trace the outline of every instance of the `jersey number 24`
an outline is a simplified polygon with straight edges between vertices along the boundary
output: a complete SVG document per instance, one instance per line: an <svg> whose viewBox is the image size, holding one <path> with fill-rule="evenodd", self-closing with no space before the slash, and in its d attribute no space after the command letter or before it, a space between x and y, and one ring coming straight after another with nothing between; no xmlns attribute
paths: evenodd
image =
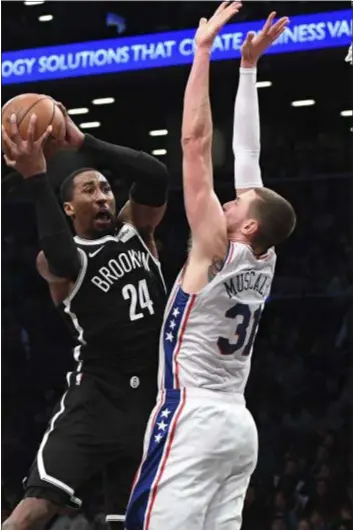
<svg viewBox="0 0 353 530"><path fill-rule="evenodd" d="M137 287L132 284L128 284L123 287L122 292L123 298L126 300L130 300L130 304L129 315L131 321L138 320L144 318L145 314L142 310L148 309L150 315L154 315L153 303L150 297L149 290L148 291L147 281L144 279L139 281Z"/></svg>
<svg viewBox="0 0 353 530"><path fill-rule="evenodd" d="M221 337L218 340L218 347L222 355L231 355L242 349L242 356L248 356L251 352L254 341L261 316L262 310L262 306L259 306L256 310L252 312L249 306L241 303L237 303L226 312L225 317L228 318L235 319L239 316L239 320L234 331L235 336L237 337L236 341L232 342L225 338Z"/></svg>

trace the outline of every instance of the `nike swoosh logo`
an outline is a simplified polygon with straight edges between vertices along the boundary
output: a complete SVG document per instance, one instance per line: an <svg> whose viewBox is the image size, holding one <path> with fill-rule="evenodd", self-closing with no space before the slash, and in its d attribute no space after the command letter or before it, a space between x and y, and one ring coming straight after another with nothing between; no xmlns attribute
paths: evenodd
<svg viewBox="0 0 353 530"><path fill-rule="evenodd" d="M92 258L98 254L104 247L105 246L103 246L99 248L95 251L88 254L90 258Z"/></svg>

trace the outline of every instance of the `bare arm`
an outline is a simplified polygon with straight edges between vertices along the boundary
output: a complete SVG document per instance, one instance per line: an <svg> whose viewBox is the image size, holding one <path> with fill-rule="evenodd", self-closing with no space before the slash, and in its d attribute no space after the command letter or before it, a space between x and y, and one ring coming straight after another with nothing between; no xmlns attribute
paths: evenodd
<svg viewBox="0 0 353 530"><path fill-rule="evenodd" d="M209 73L211 48L215 37L220 29L240 8L240 4L234 3L228 5L224 2L217 10L210 20L201 19L196 36L196 49L193 63L185 91L182 127L183 173L184 198L187 218L192 232L192 244L190 259L194 256L200 258L211 259L215 256L221 258L225 256L227 245L226 223L222 208L215 194L213 186L212 152L212 135L213 131L209 92Z"/></svg>
<svg viewBox="0 0 353 530"><path fill-rule="evenodd" d="M119 213L118 218L119 222L128 222L135 226L144 241L152 254L158 260L158 253L154 235L156 228L162 220L166 210L166 204L160 207L152 207L137 203L133 199L129 199Z"/></svg>
<svg viewBox="0 0 353 530"><path fill-rule="evenodd" d="M207 256L215 254L221 254L225 251L226 243L226 229L225 220L222 209L213 189L213 173L211 152L212 148L212 121L208 89L210 55L208 50L196 50L194 61L185 92L182 129L183 169L183 178L184 198L186 213L192 236L192 249Z"/></svg>
<svg viewBox="0 0 353 530"><path fill-rule="evenodd" d="M36 261L36 267L38 272L42 278L46 280L48 284L51 297L53 301L56 306L63 302L70 292L72 286L74 282L70 280L56 276L51 272L47 259L42 250L38 255Z"/></svg>

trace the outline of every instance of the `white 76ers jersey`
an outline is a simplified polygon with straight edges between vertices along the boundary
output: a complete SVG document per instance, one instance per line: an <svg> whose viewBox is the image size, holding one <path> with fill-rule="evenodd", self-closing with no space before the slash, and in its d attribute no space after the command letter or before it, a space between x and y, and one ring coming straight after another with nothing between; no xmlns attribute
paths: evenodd
<svg viewBox="0 0 353 530"><path fill-rule="evenodd" d="M252 349L266 298L269 296L275 268L276 256L274 249L269 249L266 255L256 258L248 244L230 242L227 255L221 271L197 295L185 293L181 287L182 271L178 276L170 295L165 312L160 341L159 389L175 389L185 387L195 387L226 392L244 392L250 370Z"/></svg>

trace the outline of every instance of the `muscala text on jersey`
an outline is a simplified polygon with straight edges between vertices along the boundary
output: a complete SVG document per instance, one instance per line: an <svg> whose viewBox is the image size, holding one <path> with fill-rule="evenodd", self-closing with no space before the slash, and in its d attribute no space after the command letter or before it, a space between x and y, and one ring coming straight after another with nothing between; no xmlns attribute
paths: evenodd
<svg viewBox="0 0 353 530"><path fill-rule="evenodd" d="M142 268L150 273L150 255L146 252L133 250L129 250L125 252L120 252L116 258L109 259L105 266L100 267L97 274L91 278L91 283L92 283L103 292L107 293L115 283L121 280L127 274L136 269Z"/></svg>
<svg viewBox="0 0 353 530"><path fill-rule="evenodd" d="M253 291L258 293L265 298L270 289L272 280L268 275L257 271L252 269L250 270L244 271L234 277L227 280L223 282L223 285L227 294L230 299L237 296L240 293L246 291Z"/></svg>

